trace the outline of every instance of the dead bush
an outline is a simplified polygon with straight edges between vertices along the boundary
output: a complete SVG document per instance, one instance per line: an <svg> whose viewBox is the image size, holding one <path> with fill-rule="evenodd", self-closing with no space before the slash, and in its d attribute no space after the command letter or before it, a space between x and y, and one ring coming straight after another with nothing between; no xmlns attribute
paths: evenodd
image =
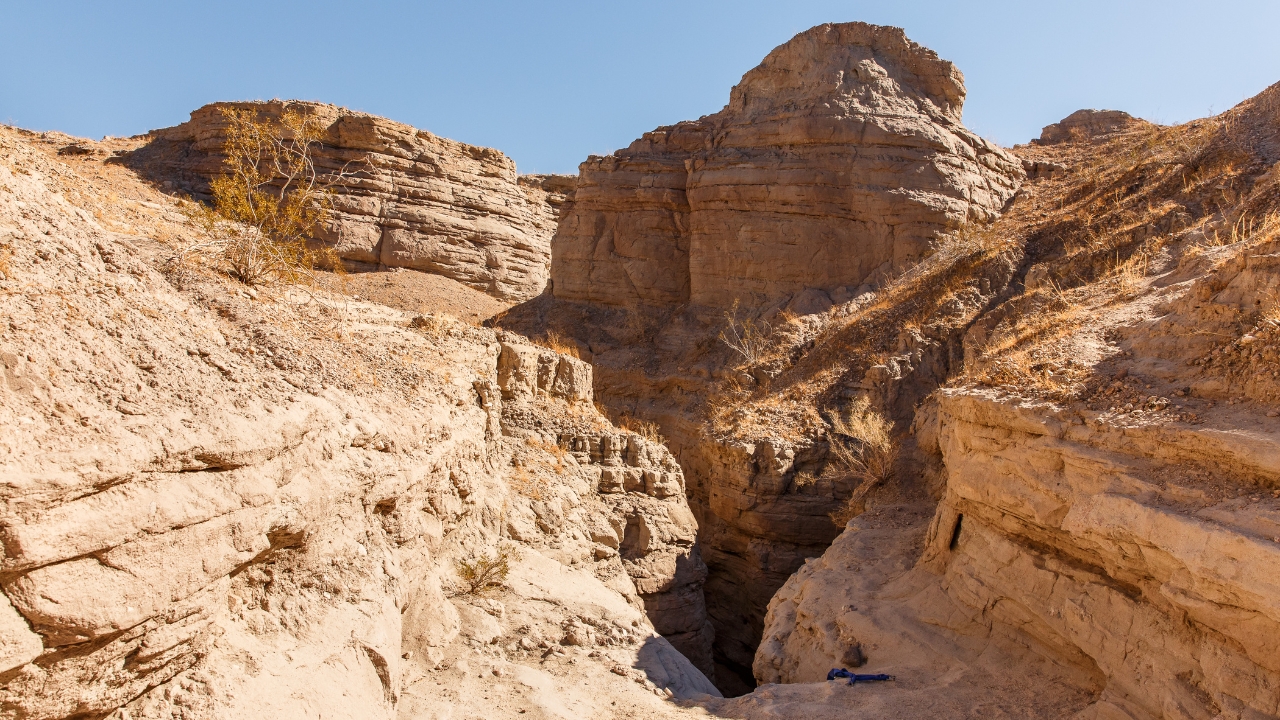
<svg viewBox="0 0 1280 720"><path fill-rule="evenodd" d="M315 284L312 272L318 266L339 270L343 267L333 248L316 249L307 241L331 211L331 186L347 174L345 170L322 180L311 156L323 130L317 118L289 109L276 121L262 118L255 109L227 107L222 112L229 125L223 149L225 173L212 180L213 205L187 204L188 217L212 240L188 248L184 255L199 254L218 258L228 274L248 285L267 285L281 282Z"/></svg>
<svg viewBox="0 0 1280 720"><path fill-rule="evenodd" d="M575 343L554 330L548 330L542 338L533 338L532 343L551 350L559 354L580 359L580 354L578 348Z"/></svg>
<svg viewBox="0 0 1280 720"><path fill-rule="evenodd" d="M661 444L666 444L665 438L661 435L659 426L655 423L639 419L632 416L624 416L619 419L619 427L625 430L632 432L648 441Z"/></svg>
<svg viewBox="0 0 1280 720"><path fill-rule="evenodd" d="M483 594L494 588L501 587L508 575L509 569L510 553L506 550L500 550L494 555L484 555L471 561L459 560L456 567L457 574L466 587L464 594Z"/></svg>
<svg viewBox="0 0 1280 720"><path fill-rule="evenodd" d="M725 345L742 357L745 363L752 364L761 359L767 346L772 329L768 323L750 318L743 320L738 317L740 303L736 298L730 309L725 312L726 327L721 331L719 338Z"/></svg>
<svg viewBox="0 0 1280 720"><path fill-rule="evenodd" d="M873 488L893 478L898 452L898 445L892 434L893 424L871 408L869 402L863 397L843 413L829 413L827 418L830 425L829 440L830 450L836 466L859 481L849 498L835 511L830 514L833 522L842 527L863 510L865 497Z"/></svg>

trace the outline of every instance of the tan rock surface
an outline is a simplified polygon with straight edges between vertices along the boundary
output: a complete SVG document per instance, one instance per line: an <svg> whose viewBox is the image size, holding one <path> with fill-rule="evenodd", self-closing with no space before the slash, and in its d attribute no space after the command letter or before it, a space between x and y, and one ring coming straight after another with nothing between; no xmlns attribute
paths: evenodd
<svg viewBox="0 0 1280 720"><path fill-rule="evenodd" d="M688 715L671 700L717 694L707 678L655 631L654 621L679 642L685 625L705 625L705 616L666 598L676 592L700 594L695 524L683 496L680 470L666 450L611 426L591 406L590 366L553 354L547 392L503 400L498 367L503 343L495 333L442 315L418 315L318 292L263 288L254 295L221 277L165 264L172 251L153 239L182 216L172 200L137 182L112 185L125 199L92 189L105 175L94 153L70 166L53 157L56 140L4 129L0 135L0 243L4 250L0 344L0 468L4 546L0 624L0 713L22 718L323 717L410 717L495 707L482 696L492 686L533 717L563 716L569 706L556 686L589 678L596 690L582 695L602 713L620 705L636 718ZM480 596L466 593L455 564L502 551L513 569L503 585ZM640 484L602 494L590 445L603 437L626 451L613 460Z"/></svg>
<svg viewBox="0 0 1280 720"><path fill-rule="evenodd" d="M152 142L126 161L157 179L197 193L207 192L208 181L222 170L221 146L226 123L220 112L225 107L253 107L270 119L290 109L320 118L326 130L314 157L319 170L325 174L352 173L335 181L334 215L318 237L359 268L401 267L443 275L501 299L522 300L539 294L547 282L550 251L549 240L556 224L557 208L572 189L572 180L556 176L517 176L514 162L497 150L467 145L373 115L317 103L294 101L260 103L214 103L195 110L186 124L152 132Z"/></svg>
<svg viewBox="0 0 1280 720"><path fill-rule="evenodd" d="M959 120L965 91L959 70L930 51L908 40L900 29L849 23L814 27L775 49L732 90L729 104L719 113L655 130L609 157L592 157L582 164L576 194L555 235L552 265L553 290L557 298L615 304L634 302L668 305L687 302L725 307L738 298L751 307L810 291L830 305L830 294L848 294L865 283L878 283L924 256L942 232L967 221L992 219L1017 188L1024 174L1016 158L965 129Z"/></svg>

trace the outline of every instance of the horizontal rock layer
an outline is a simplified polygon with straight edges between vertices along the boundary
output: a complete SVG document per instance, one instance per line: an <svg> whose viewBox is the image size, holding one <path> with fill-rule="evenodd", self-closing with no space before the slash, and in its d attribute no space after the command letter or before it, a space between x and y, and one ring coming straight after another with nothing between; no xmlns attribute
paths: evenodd
<svg viewBox="0 0 1280 720"><path fill-rule="evenodd" d="M1017 189L1024 174L1016 158L965 129L960 121L964 90L959 70L906 38L900 29L851 23L817 26L777 48L733 89L729 105L714 115L657 129L610 156L589 158L581 166L576 194L553 239L552 279L556 298L607 303L696 304L727 306L737 299L751 306L809 290L824 296L847 294L862 284L878 282L922 257L941 233L966 221L993 218Z"/></svg>
<svg viewBox="0 0 1280 720"><path fill-rule="evenodd" d="M940 674L937 666L957 662L952 690L963 693L984 667L994 672L1027 672L1048 660L1060 686L1076 687L1091 704L1084 717L1270 717L1280 712L1280 540L1278 504L1221 491L1240 477L1272 486L1280 477L1270 460L1280 449L1275 433L1222 433L1212 428L1117 428L1047 406L1016 406L985 393L944 392L935 418L916 430L939 445L946 468L946 493L926 531L877 533L860 517L823 558L795 575L774 599L754 668L761 682L801 682L853 656L871 672Z"/></svg>
<svg viewBox="0 0 1280 720"><path fill-rule="evenodd" d="M613 697L648 700L716 694L715 687L658 632L689 648L708 647L696 523L684 499L681 471L664 447L609 425L591 406L591 366L544 350L534 355L555 372L521 396L499 365L503 344L492 330L349 302L342 341L293 331L301 307L287 299L256 299L220 279L194 279L177 288L151 265L164 251L151 240L116 236L47 187L51 176L71 184L79 179L6 133L0 143L22 172L0 165L0 240L5 248L0 343L0 711L4 717L303 717L323 711L341 717L394 718L408 681L485 660L505 672L552 683L544 668L593 666ZM468 587L463 563L506 557L510 576L489 589ZM604 471L621 471L623 487L602 486Z"/></svg>
<svg viewBox="0 0 1280 720"><path fill-rule="evenodd" d="M185 124L152 132L152 144L132 154L128 162L144 172L199 194L207 194L209 180L223 171L222 147L227 125L223 108L248 108L271 120L290 110L318 118L325 129L321 143L313 148L317 170L334 181L334 212L316 238L335 247L341 257L361 267L403 267L444 275L502 299L521 300L537 295L545 287L557 208L572 189L572 179L555 176L517 176L515 162L497 150L464 144L386 119L325 104L295 101L213 103L197 109Z"/></svg>

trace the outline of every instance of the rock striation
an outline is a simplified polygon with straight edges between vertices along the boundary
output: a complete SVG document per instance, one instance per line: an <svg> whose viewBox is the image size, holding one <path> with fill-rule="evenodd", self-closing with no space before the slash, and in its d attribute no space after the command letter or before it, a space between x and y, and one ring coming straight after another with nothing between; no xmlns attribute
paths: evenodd
<svg viewBox="0 0 1280 720"><path fill-rule="evenodd" d="M207 193L209 180L222 171L222 146L226 125L222 112L225 107L252 108L268 120L290 110L319 118L326 129L322 142L314 151L320 173L351 173L335 182L334 215L316 238L335 247L341 257L359 267L400 267L441 274L505 300L523 300L541 293L547 282L550 246L559 208L572 188L572 179L559 176L517 176L515 162L497 150L464 144L376 116L321 103L294 101L213 103L195 110L186 124L151 132L152 143L131 155L129 162L143 171L199 195Z"/></svg>
<svg viewBox="0 0 1280 720"><path fill-rule="evenodd" d="M754 669L761 682L805 682L837 662L865 665L865 671L951 678L948 693L1017 694L1006 674L1055 676L1055 692L1074 687L1078 698L1057 697L1057 710L1089 704L1084 717L1269 717L1280 713L1277 595L1276 568L1280 567L1280 513L1274 500L1260 501L1258 484L1275 487L1279 446L1275 431L1227 432L1215 427L1157 428L1125 427L1044 404L1010 403L992 393L954 390L942 393L936 411L916 428L942 455L947 475L944 498L929 522L919 522L918 508L900 508L907 532L878 528L873 518L858 518L824 556L794 575L773 599Z"/></svg>
<svg viewBox="0 0 1280 720"><path fill-rule="evenodd" d="M346 304L342 340L317 338L307 329L316 295L257 297L221 278L186 275L176 284L158 270L165 248L141 235L117 236L49 187L79 188L77 176L6 131L0 177L3 324L0 339L0 716L36 719L76 717L391 717L477 713L494 686L513 697L572 669L604 693L574 699L573 713L597 714L612 700L639 704L657 718L674 709L664 700L716 695L710 681L655 630L655 622L685 645L684 628L705 626L704 614L688 595L702 595L695 522L684 498L680 470L666 449L613 427L591 407L591 367L572 358L537 352L538 361L556 369L547 391L522 394L498 361L513 339L442 316L417 316L366 303ZM468 588L461 563L504 557L510 573L494 588ZM565 708L563 700L534 696L524 706ZM151 207L176 214L172 200L152 193ZM606 469L622 476L621 488L602 482ZM616 451L592 456L592 442Z"/></svg>
<svg viewBox="0 0 1280 720"><path fill-rule="evenodd" d="M613 304L642 303L729 306L735 299L752 306L807 293L804 305L821 310L865 284L874 284L907 267L928 252L939 235L967 221L992 219L1019 187L1023 174L1019 160L963 127L960 116L965 93L962 75L954 65L907 39L901 29L851 23L816 26L775 49L732 90L729 103L717 114L656 129L608 157L591 157L581 165L576 193L553 238L552 279L556 298Z"/></svg>

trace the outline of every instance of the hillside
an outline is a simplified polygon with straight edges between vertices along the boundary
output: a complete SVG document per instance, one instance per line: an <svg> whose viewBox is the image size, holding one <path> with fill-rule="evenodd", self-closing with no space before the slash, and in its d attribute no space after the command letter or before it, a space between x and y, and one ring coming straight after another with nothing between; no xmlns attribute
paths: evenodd
<svg viewBox="0 0 1280 720"><path fill-rule="evenodd" d="M1082 110L1052 124L1032 143L1003 149L964 128L962 72L897 29L850 23L814 27L775 49L730 91L723 111L656 129L611 155L587 158L576 178L518 175L507 156L334 105L288 101L206 105L180 127L98 141L0 126L0 543L0 715L17 718L990 718L1280 718L1280 83L1218 116L1165 127L1113 110ZM245 285L195 250L213 239L195 218L223 161L221 107L248 108L271 121L292 110L323 121L316 166L335 184L334 211L310 241L342 259L305 282ZM890 682L825 681L839 667L894 676Z"/></svg>

